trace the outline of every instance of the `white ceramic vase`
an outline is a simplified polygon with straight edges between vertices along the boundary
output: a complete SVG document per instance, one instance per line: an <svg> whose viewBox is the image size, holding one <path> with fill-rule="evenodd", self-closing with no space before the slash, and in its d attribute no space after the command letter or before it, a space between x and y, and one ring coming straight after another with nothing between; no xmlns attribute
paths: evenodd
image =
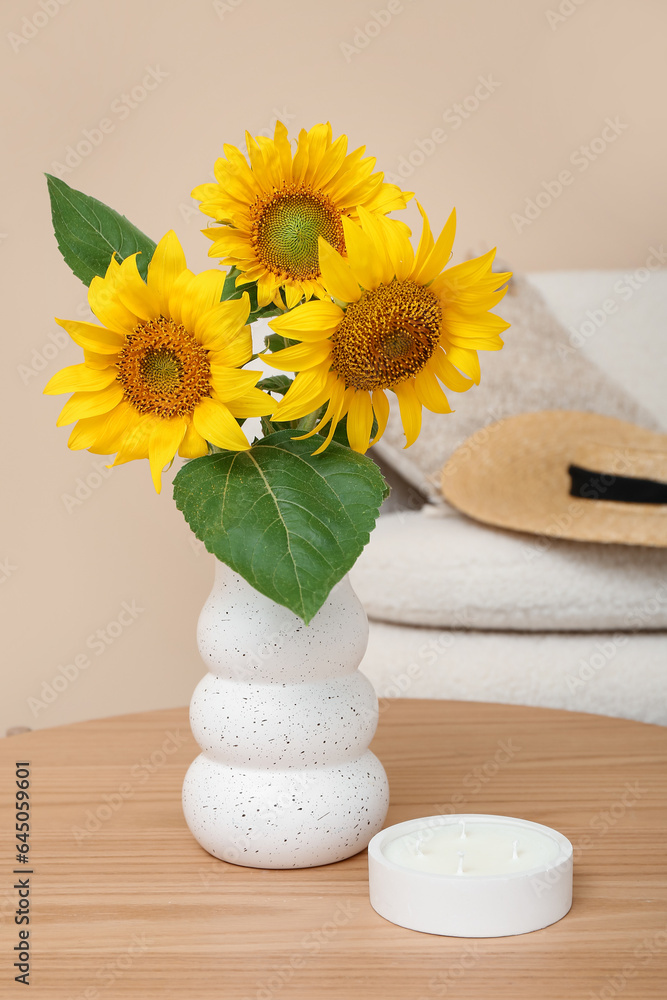
<svg viewBox="0 0 667 1000"><path fill-rule="evenodd" d="M388 804L388 782L382 765L368 747L377 726L378 703L372 684L357 669L368 643L367 617L347 578L335 586L324 605L307 626L292 612L261 594L225 565L217 561L215 584L198 621L199 650L209 670L194 691L190 711L191 729L202 751L187 771L183 788L183 807L187 824L200 845L217 858L245 866L264 868L299 868L331 863L361 852L383 824Z"/></svg>

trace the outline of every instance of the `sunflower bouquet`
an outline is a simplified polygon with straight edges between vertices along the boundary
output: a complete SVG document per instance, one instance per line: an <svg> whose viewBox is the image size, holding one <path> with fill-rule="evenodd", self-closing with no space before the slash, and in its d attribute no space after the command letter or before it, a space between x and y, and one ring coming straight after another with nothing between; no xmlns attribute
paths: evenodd
<svg viewBox="0 0 667 1000"><path fill-rule="evenodd" d="M438 413L451 413L445 390L464 392L480 380L478 350L500 350L507 323L490 311L503 297L510 274L491 271L495 251L447 269L455 233L454 211L435 240L421 205L422 232L415 250L408 227L388 213L405 208L412 194L385 182L363 147L348 153L346 135L333 140L330 124L301 131L294 150L283 123L277 123L273 139L247 136L247 155L227 144L215 165L215 181L197 186L192 193L215 224L203 231L211 241L210 254L225 266L193 274L173 230L156 244L117 212L48 174L54 230L64 260L88 288L89 307L99 323L57 320L83 352L84 361L57 372L43 391L70 394L57 425L75 424L67 445L114 457L112 465L148 458L155 490L160 491L162 471L178 456L186 460L174 478L174 499L196 536L216 556L264 594L309 621L366 545L388 487L365 451L384 434L393 401L398 405L408 447L420 433L422 407ZM265 350L254 355L250 324L268 318ZM261 434L250 441L243 426L250 417L261 420ZM267 377L254 361L280 371Z"/></svg>

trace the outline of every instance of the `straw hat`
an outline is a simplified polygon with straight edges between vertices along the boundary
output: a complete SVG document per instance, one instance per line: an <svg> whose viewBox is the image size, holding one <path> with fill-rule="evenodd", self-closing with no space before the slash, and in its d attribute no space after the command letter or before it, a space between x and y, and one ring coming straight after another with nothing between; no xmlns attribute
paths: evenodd
<svg viewBox="0 0 667 1000"><path fill-rule="evenodd" d="M618 419L585 412L555 410L517 415L479 430L455 451L442 470L442 491L447 501L469 516L486 523L523 532L584 541L667 547L667 436Z"/></svg>

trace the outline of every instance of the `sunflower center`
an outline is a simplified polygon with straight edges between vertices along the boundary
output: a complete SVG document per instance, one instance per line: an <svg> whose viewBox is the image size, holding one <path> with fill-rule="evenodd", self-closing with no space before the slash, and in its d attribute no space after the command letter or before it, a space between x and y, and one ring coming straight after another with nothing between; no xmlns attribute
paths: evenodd
<svg viewBox="0 0 667 1000"><path fill-rule="evenodd" d="M118 378L123 387L126 399L141 413L151 413L164 418L190 414L202 398L211 394L209 354L182 325L161 316L139 324L128 337L118 360Z"/></svg>
<svg viewBox="0 0 667 1000"><path fill-rule="evenodd" d="M320 192L311 190L300 185L289 185L265 199L258 199L251 208L252 227L251 240L258 258L268 270L284 279L315 279L319 277L318 239L320 235L341 254L345 254L345 245L341 214L328 197Z"/></svg>
<svg viewBox="0 0 667 1000"><path fill-rule="evenodd" d="M388 285L382 285L376 289L363 292L358 302L349 304L343 320L332 336L331 366L345 381L346 386L369 391L374 389L391 387L418 373L429 361L439 344L442 318L440 303L433 292L409 280L400 281L395 279Z"/></svg>

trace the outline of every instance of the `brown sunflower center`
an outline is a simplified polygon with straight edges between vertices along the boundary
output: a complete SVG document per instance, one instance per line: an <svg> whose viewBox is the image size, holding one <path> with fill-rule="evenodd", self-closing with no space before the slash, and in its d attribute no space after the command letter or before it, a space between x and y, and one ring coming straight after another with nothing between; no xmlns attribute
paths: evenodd
<svg viewBox="0 0 667 1000"><path fill-rule="evenodd" d="M182 325L161 317L140 323L128 337L117 364L119 380L123 387L126 399L141 413L152 413L164 418L190 414L202 398L211 394L209 354Z"/></svg>
<svg viewBox="0 0 667 1000"><path fill-rule="evenodd" d="M394 279L389 285L382 285L377 289L363 292L358 302L349 304L343 320L332 336L331 366L345 381L346 386L366 390L391 387L418 373L429 361L439 344L442 318L441 305L433 292L411 281Z"/></svg>
<svg viewBox="0 0 667 1000"><path fill-rule="evenodd" d="M318 237L321 236L341 254L345 253L345 245L341 214L332 201L324 194L299 185L291 184L263 199L258 199L251 207L252 228L251 240L258 259L268 270L284 279L314 279L319 276Z"/></svg>

